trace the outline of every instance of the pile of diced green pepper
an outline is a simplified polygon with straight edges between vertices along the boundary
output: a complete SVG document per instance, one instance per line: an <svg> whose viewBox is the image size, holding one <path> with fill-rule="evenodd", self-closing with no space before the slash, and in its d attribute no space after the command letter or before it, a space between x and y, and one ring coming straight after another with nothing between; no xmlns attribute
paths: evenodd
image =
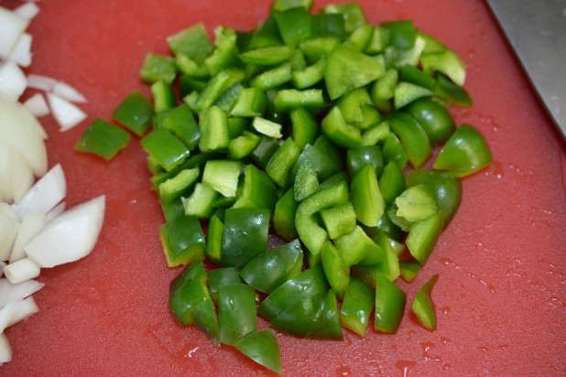
<svg viewBox="0 0 566 377"><path fill-rule="evenodd" d="M276 0L269 18L253 32L239 32L227 27L217 27L213 44L202 25L193 26L167 38L173 56L147 54L141 70L141 78L151 86L153 104L137 91L128 96L114 112L114 120L141 138L141 146L147 153L152 186L157 193L166 219L160 233L168 267L187 266L171 286L170 309L181 325L196 325L216 341L231 345L261 365L279 373L280 367L278 342L271 331L256 329L257 313L277 328L295 336L340 339L343 327L363 336L367 332L372 311L375 331L393 334L398 328L405 309L406 295L395 282L400 277L411 283L430 256L437 239L459 207L462 192L459 178L478 172L490 163L491 155L485 140L472 125L456 126L446 105L471 106L471 98L463 87L466 68L456 53L406 20L369 25L360 6L353 4L328 5L316 14L311 14L311 0ZM76 148L110 158L128 143L123 135L113 140L110 124L99 121L86 132ZM417 293L411 309L422 326L433 331L437 324L431 292L438 276L434 276ZM269 233L289 242L270 249ZM437 145L440 150L430 169L425 166Z"/></svg>

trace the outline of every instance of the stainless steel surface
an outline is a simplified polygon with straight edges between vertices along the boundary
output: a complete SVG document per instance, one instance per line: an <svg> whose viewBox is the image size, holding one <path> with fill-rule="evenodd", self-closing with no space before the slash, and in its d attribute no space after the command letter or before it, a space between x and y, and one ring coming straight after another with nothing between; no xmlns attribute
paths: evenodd
<svg viewBox="0 0 566 377"><path fill-rule="evenodd" d="M489 5L499 21L517 55L546 106L565 137L566 137L566 0L488 0Z"/></svg>

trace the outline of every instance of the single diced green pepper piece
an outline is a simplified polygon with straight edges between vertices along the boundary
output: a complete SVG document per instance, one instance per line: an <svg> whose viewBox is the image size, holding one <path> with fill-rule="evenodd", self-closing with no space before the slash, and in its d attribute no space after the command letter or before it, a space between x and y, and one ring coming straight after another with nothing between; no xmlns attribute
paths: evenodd
<svg viewBox="0 0 566 377"><path fill-rule="evenodd" d="M235 344L242 337L256 330L256 295L254 290L249 286L242 284L233 284L220 287L217 296L218 300L219 336L219 340L225 344Z"/></svg>
<svg viewBox="0 0 566 377"><path fill-rule="evenodd" d="M173 109L156 114L154 121L156 128L164 128L174 133L178 138L182 140L189 149L192 150L198 145L200 138L200 130L195 120L193 113L187 105L183 104Z"/></svg>
<svg viewBox="0 0 566 377"><path fill-rule="evenodd" d="M153 53L148 53L145 58L140 73L141 78L146 82L151 83L162 81L166 83L172 83L176 76L176 68L174 59L170 57Z"/></svg>
<svg viewBox="0 0 566 377"><path fill-rule="evenodd" d="M395 51L394 61L392 62L395 67L412 66L417 66L420 58L424 49L426 44L425 40L418 36L417 37L414 46L408 50L402 50L396 49L392 47L387 48L385 53L386 57L391 48Z"/></svg>
<svg viewBox="0 0 566 377"><path fill-rule="evenodd" d="M333 245L331 241L327 240L323 245L321 249L321 255L322 265L327 279L332 289L336 294L337 296L342 297L346 289L349 284L350 276L349 266L344 262L337 248Z"/></svg>
<svg viewBox="0 0 566 377"><path fill-rule="evenodd" d="M439 275L435 275L421 287L414 298L411 309L417 320L424 328L433 331L436 329L437 321L434 304L431 297L432 291L438 280Z"/></svg>
<svg viewBox="0 0 566 377"><path fill-rule="evenodd" d="M241 91L238 97L237 101L235 105L231 111L231 116L246 117L252 117L261 116L265 112L267 104L267 98L264 92L256 88L246 88Z"/></svg>
<svg viewBox="0 0 566 377"><path fill-rule="evenodd" d="M410 83L404 82L400 82L395 89L394 98L394 103L395 109L399 109L419 99L425 97L429 97L433 95L432 91L426 88Z"/></svg>
<svg viewBox="0 0 566 377"><path fill-rule="evenodd" d="M245 131L243 135L231 140L228 148L229 152L230 158L238 160L238 159L242 159L250 155L260 143L261 137L253 133Z"/></svg>
<svg viewBox="0 0 566 377"><path fill-rule="evenodd" d="M208 284L211 296L216 302L217 300L218 292L222 287L230 285L238 284L242 283L238 269L233 267L227 267L223 268L218 268L211 270L207 271L208 279Z"/></svg>
<svg viewBox="0 0 566 377"><path fill-rule="evenodd" d="M213 210L215 200L218 198L218 193L207 184L202 183L198 183L195 187L194 191L188 199L184 199L183 203L186 215L193 216L200 218L208 218Z"/></svg>
<svg viewBox="0 0 566 377"><path fill-rule="evenodd" d="M223 242L221 261L223 265L240 267L245 265L254 257L267 249L267 244L269 221L269 211L264 209L242 208L232 208L225 211Z"/></svg>
<svg viewBox="0 0 566 377"><path fill-rule="evenodd" d="M255 77L252 81L252 86L265 90L276 88L292 80L292 69L291 64L283 64L280 66L264 72Z"/></svg>
<svg viewBox="0 0 566 377"><path fill-rule="evenodd" d="M434 163L434 169L447 171L459 177L464 177L475 173L485 168L491 163L492 159L491 152L485 138L481 135L477 129L470 125L463 125L457 129L443 147Z"/></svg>
<svg viewBox="0 0 566 377"><path fill-rule="evenodd" d="M335 143L346 148L354 148L360 146L362 142L361 134L359 129L346 123L346 122L339 107L335 106L322 121L322 129L325 135Z"/></svg>
<svg viewBox="0 0 566 377"><path fill-rule="evenodd" d="M362 108L363 106L372 104L371 100L365 88L360 88L352 91L343 96L338 103L338 106L340 109L345 121L348 123L356 124L361 124L364 119L362 112Z"/></svg>
<svg viewBox="0 0 566 377"><path fill-rule="evenodd" d="M257 147L253 150L252 156L255 162L263 168L265 168L272 157L279 148L279 144L277 139L267 138L269 137L262 137L261 141Z"/></svg>
<svg viewBox="0 0 566 377"><path fill-rule="evenodd" d="M151 87L151 91L153 96L154 102L154 111L157 113L164 111L169 110L175 107L176 101L175 95L171 86L171 85L163 81L156 81Z"/></svg>
<svg viewBox="0 0 566 377"><path fill-rule="evenodd" d="M214 151L227 148L229 145L229 139L228 120L225 112L218 107L214 106L205 113L201 122L201 135L199 143L199 149L203 152Z"/></svg>
<svg viewBox="0 0 566 377"><path fill-rule="evenodd" d="M340 313L340 318L342 326L361 336L365 336L369 325L369 319L373 306L373 292L365 283L353 277L345 291Z"/></svg>
<svg viewBox="0 0 566 377"><path fill-rule="evenodd" d="M203 264L202 262L187 267L171 284L170 288L169 307L171 312L180 323L186 326L190 325L194 323L211 337L216 338L218 334L218 321L214 305L207 287L207 275Z"/></svg>
<svg viewBox="0 0 566 377"><path fill-rule="evenodd" d="M235 197L237 192L239 177L242 167L241 162L225 160L211 160L206 163L203 175L203 183L207 184L216 191L226 197Z"/></svg>
<svg viewBox="0 0 566 377"><path fill-rule="evenodd" d="M171 171L182 163L189 156L190 152L186 146L174 135L170 131L160 128L155 130L142 139L141 143L142 147L151 158L167 171Z"/></svg>
<svg viewBox="0 0 566 377"><path fill-rule="evenodd" d="M472 106L473 101L467 91L462 87L454 83L443 75L438 73L437 77L436 84L434 92L435 96L449 103L461 106L468 107Z"/></svg>
<svg viewBox="0 0 566 377"><path fill-rule="evenodd" d="M197 78L204 79L208 78L210 74L209 71L205 65L198 63L189 57L183 54L178 54L175 58L176 65L180 72L184 75L193 78Z"/></svg>
<svg viewBox="0 0 566 377"><path fill-rule="evenodd" d="M345 43L350 47L358 51L363 52L365 51L373 35L373 27L367 24L361 26L354 30Z"/></svg>
<svg viewBox="0 0 566 377"><path fill-rule="evenodd" d="M416 39L417 35L417 31L412 21L408 20L403 20L397 21L383 23L381 26L389 30L390 34L390 45L400 50L408 50L412 48L415 44Z"/></svg>
<svg viewBox="0 0 566 377"><path fill-rule="evenodd" d="M385 259L380 264L376 265L378 274L383 275L391 281L395 281L400 275L399 255L403 252L404 248L403 244L396 241L383 232L379 232L374 240L385 252Z"/></svg>
<svg viewBox="0 0 566 377"><path fill-rule="evenodd" d="M362 9L358 4L350 3L344 3L342 4L335 4L327 5L324 9L325 14L339 14L343 15L345 22L345 32L350 33L366 23L365 15Z"/></svg>
<svg viewBox="0 0 566 377"><path fill-rule="evenodd" d="M328 56L339 44L338 38L334 37L320 37L306 40L299 45L301 50L310 62L316 62Z"/></svg>
<svg viewBox="0 0 566 377"><path fill-rule="evenodd" d="M291 187L284 195L280 197L275 206L273 220L274 232L283 239L289 241L297 237L295 226L295 214L298 203L294 200L294 191Z"/></svg>
<svg viewBox="0 0 566 377"><path fill-rule="evenodd" d="M388 69L384 75L384 76L377 80L374 84L372 88L371 94L373 102L377 106L382 110L388 110L385 106L388 101L394 97L395 89L397 85L399 77L397 70L393 69Z"/></svg>
<svg viewBox="0 0 566 377"><path fill-rule="evenodd" d="M462 190L462 186L459 179L437 171L418 170L410 172L407 177L408 185L411 186L423 184L429 187L435 198L435 200L439 208L439 214L443 222L444 226L446 226L456 212L461 202Z"/></svg>
<svg viewBox="0 0 566 377"><path fill-rule="evenodd" d="M160 230L160 235L162 246L168 268L175 267L182 265L190 264L194 262L204 259L205 239L199 222L196 217L188 216L180 216L175 219L163 225Z"/></svg>
<svg viewBox="0 0 566 377"><path fill-rule="evenodd" d="M408 161L407 155L401 143L395 134L391 133L384 140L383 148L383 152L386 162L396 162L400 169L404 169Z"/></svg>
<svg viewBox="0 0 566 377"><path fill-rule="evenodd" d="M252 125L255 130L261 134L273 138L278 139L282 137L281 130L282 127L281 124L259 117L255 117Z"/></svg>
<svg viewBox="0 0 566 377"><path fill-rule="evenodd" d="M406 294L392 282L384 276L378 275L376 278L375 305L375 319L374 326L376 331L386 333L396 333L402 319L406 301Z"/></svg>
<svg viewBox="0 0 566 377"><path fill-rule="evenodd" d="M243 70L235 68L227 68L216 75L210 80L199 96L198 101L196 105L200 112L209 109L227 90L245 79L245 73Z"/></svg>
<svg viewBox="0 0 566 377"><path fill-rule="evenodd" d="M294 8L279 12L274 12L273 16L278 26L282 38L286 45L291 46L295 46L312 36L312 17L309 11L304 8L300 7L298 8Z"/></svg>
<svg viewBox="0 0 566 377"><path fill-rule="evenodd" d="M428 73L421 70L417 67L409 65L403 65L398 69L400 80L404 82L411 83L420 87L428 89L432 91L434 90L436 84L434 78Z"/></svg>
<svg viewBox="0 0 566 377"><path fill-rule="evenodd" d="M294 173L298 170L298 167L304 164L309 164L315 171L320 180L325 179L342 170L342 158L337 148L324 136L319 136L313 145L306 145L303 151L300 155L295 166Z"/></svg>
<svg viewBox="0 0 566 377"><path fill-rule="evenodd" d="M420 184L420 185L412 186L405 190L401 195L396 198L395 203L397 210L396 215L411 223L417 222L428 218L438 212L438 208L435 199L428 186Z"/></svg>
<svg viewBox="0 0 566 377"><path fill-rule="evenodd" d="M221 258L222 242L223 233L224 229L224 225L222 221L219 216L215 215L209 220L208 229L206 251L206 256L211 260L215 262L219 262Z"/></svg>
<svg viewBox="0 0 566 377"><path fill-rule="evenodd" d="M242 278L247 284L261 292L269 293L289 279L294 277L300 272L303 261L303 253L299 240L291 242L260 254L254 258L242 269L240 274Z"/></svg>
<svg viewBox="0 0 566 377"><path fill-rule="evenodd" d="M341 181L331 186L320 190L316 193L305 200L298 206L295 219L295 225L301 240L304 244L311 254L311 265L315 265L319 256L323 244L328 238L326 231L319 225L317 220L314 215L322 209L328 208L347 203L349 198L348 191L348 187L346 181Z"/></svg>
<svg viewBox="0 0 566 377"><path fill-rule="evenodd" d="M257 168L253 165L247 165L244 170L244 182L242 190L233 208L253 208L273 210L277 196L276 187L272 180L267 175L267 174Z"/></svg>
<svg viewBox="0 0 566 377"><path fill-rule="evenodd" d="M216 47L210 56L205 61L205 66L210 74L214 75L223 69L234 64L237 59L238 50L237 45L237 34L233 29L221 26L220 26L215 29L215 45Z"/></svg>
<svg viewBox="0 0 566 377"><path fill-rule="evenodd" d="M278 65L287 61L292 57L293 51L290 47L286 46L276 46L272 47L267 47L248 51L240 54L240 58L244 63L253 65L266 66Z"/></svg>
<svg viewBox="0 0 566 377"><path fill-rule="evenodd" d="M254 331L236 341L235 346L238 350L240 352L255 362L278 374L281 374L281 366L279 345L276 338L271 331L267 330L261 331Z"/></svg>
<svg viewBox="0 0 566 377"><path fill-rule="evenodd" d="M266 21L252 34L250 39L248 43L244 46L242 46L244 50L249 50L272 46L278 46L283 44L277 25L272 15L269 15Z"/></svg>
<svg viewBox="0 0 566 377"><path fill-rule="evenodd" d="M127 147L130 141L130 137L127 132L100 119L95 119L91 125L85 129L81 137L75 146L75 150L80 152L94 154L108 161L112 159L122 150Z"/></svg>
<svg viewBox="0 0 566 377"><path fill-rule="evenodd" d="M292 126L292 136L297 148L302 149L308 144L313 144L318 133L318 125L313 115L305 109L296 109L291 111L290 115Z"/></svg>
<svg viewBox="0 0 566 377"><path fill-rule="evenodd" d="M398 164L391 160L385 167L381 176L379 180L380 190L385 201L388 204L392 203L404 190L406 186L405 179L403 173Z"/></svg>
<svg viewBox="0 0 566 377"><path fill-rule="evenodd" d="M180 198L175 200L166 202L160 200L160 204L162 211L164 217L166 222L175 220L177 217L185 215L182 199Z"/></svg>
<svg viewBox="0 0 566 377"><path fill-rule="evenodd" d="M147 130L150 127L153 114L152 106L148 99L139 92L138 91L134 91L126 97L118 107L113 111L113 120L131 131L138 136L142 136Z"/></svg>
<svg viewBox="0 0 566 377"><path fill-rule="evenodd" d="M364 231L361 227L357 226L348 234L344 235L336 240L336 244L345 263L349 266L361 264L362 265L374 265L383 261L385 258L384 250L374 242L372 240Z"/></svg>
<svg viewBox="0 0 566 377"><path fill-rule="evenodd" d="M416 119L426 132L429 138L432 143L441 143L446 141L451 136L455 129L454 121L445 106L438 102L430 99L421 99L412 103L407 107L407 111Z"/></svg>
<svg viewBox="0 0 566 377"><path fill-rule="evenodd" d="M294 197L297 202L301 202L308 197L318 191L319 187L319 182L316 173L312 167L308 164L303 164L298 168L294 183Z"/></svg>
<svg viewBox="0 0 566 377"><path fill-rule="evenodd" d="M406 244L408 249L411 254L421 265L425 264L431 253L442 229L443 223L439 214L435 214L435 215L411 225L409 233L406 240Z"/></svg>
<svg viewBox="0 0 566 377"><path fill-rule="evenodd" d="M390 129L388 121L384 121L372 127L364 132L362 138L362 145L367 146L374 146L378 143L386 139L390 134Z"/></svg>
<svg viewBox="0 0 566 377"><path fill-rule="evenodd" d="M293 140L289 138L278 148L269 161L266 168L267 173L275 183L281 187L287 187L290 181L290 177L292 169L299 156L300 150L295 144Z"/></svg>
<svg viewBox="0 0 566 377"><path fill-rule="evenodd" d="M191 110L196 112L199 111L198 103L200 96L198 92L194 91L183 98L183 101Z"/></svg>
<svg viewBox="0 0 566 377"><path fill-rule="evenodd" d="M236 104L239 98L241 93L244 89L244 88L239 82L227 90L218 98L214 104L220 108L227 113L227 114L231 112L233 108Z"/></svg>
<svg viewBox="0 0 566 377"><path fill-rule="evenodd" d="M328 14L320 13L313 16L312 23L313 36L322 37L334 37L341 41L346 36L345 25L345 20L342 14Z"/></svg>
<svg viewBox="0 0 566 377"><path fill-rule="evenodd" d="M330 55L328 59L325 75L326 86L331 99L335 100L351 90L362 87L382 77L385 73L385 68L383 60L373 58L346 46L342 46L335 49Z"/></svg>
<svg viewBox="0 0 566 377"><path fill-rule="evenodd" d="M356 215L353 206L349 203L325 209L321 211L321 217L330 239L335 240L343 236L352 232L356 226Z"/></svg>
<svg viewBox="0 0 566 377"><path fill-rule="evenodd" d="M375 170L372 166L365 165L353 177L351 186L352 196L352 202L354 206L358 220L363 224L370 227L376 226L384 211L384 201L379 188L377 177Z"/></svg>
<svg viewBox="0 0 566 377"><path fill-rule="evenodd" d="M311 87L320 82L324 78L324 74L326 66L326 59L323 57L314 64L302 70L293 72L293 82L296 88L303 89Z"/></svg>
<svg viewBox="0 0 566 377"><path fill-rule="evenodd" d="M383 156L382 152L380 148L376 146L364 146L353 149L349 149L347 152L347 160L348 168L350 175L354 176L360 169L367 165L371 166L375 171L377 175L381 174L384 165Z"/></svg>
<svg viewBox="0 0 566 377"><path fill-rule="evenodd" d="M174 200L178 198L189 188L197 181L200 172L198 168L194 168L192 169L186 169L179 172L175 177L168 179L159 185L158 190L160 199L165 202Z"/></svg>
<svg viewBox="0 0 566 377"><path fill-rule="evenodd" d="M450 50L446 50L442 52L425 54L421 58L421 63L425 71L432 72L441 72L451 79L454 83L460 86L464 85L466 77L466 68L464 63L454 51Z"/></svg>
<svg viewBox="0 0 566 377"><path fill-rule="evenodd" d="M396 113L388 120L394 133L398 136L410 162L416 168L420 167L428 158L432 152L430 142L426 133L419 123L409 115L405 113Z"/></svg>
<svg viewBox="0 0 566 377"><path fill-rule="evenodd" d="M375 54L384 52L385 48L390 45L391 36L391 32L388 28L381 26L377 26L373 29L373 33L371 37L370 41L366 48L366 52L370 54Z"/></svg>
<svg viewBox="0 0 566 377"><path fill-rule="evenodd" d="M213 48L208 37L208 35L203 25L200 23L167 37L167 41L172 51L176 54L183 54L199 63L203 62L205 58L209 55Z"/></svg>
<svg viewBox="0 0 566 377"><path fill-rule="evenodd" d="M273 5L273 10L276 11L284 11L295 8L301 7L307 10L310 10L312 6L312 0L276 0Z"/></svg>
<svg viewBox="0 0 566 377"><path fill-rule="evenodd" d="M402 279L407 282L410 283L415 279L417 275L421 268L421 265L417 262L407 261L409 262L400 262L400 271Z"/></svg>
<svg viewBox="0 0 566 377"><path fill-rule="evenodd" d="M184 162L174 169L170 171L163 171L151 157L148 157L148 161L152 161L150 163L158 168L155 174L151 179L152 184L155 189L158 189L158 186L165 181L176 176L180 171L187 169L199 168L200 169L202 168L208 159L210 159L210 155L202 153L193 156L189 158Z"/></svg>
<svg viewBox="0 0 566 377"><path fill-rule="evenodd" d="M444 52L447 48L444 44L437 39L428 34L421 32L419 32L419 36L425 41L425 48L423 51L424 54L435 53Z"/></svg>
<svg viewBox="0 0 566 377"><path fill-rule="evenodd" d="M325 103L322 90L318 89L301 90L289 89L288 89L278 91L273 101L276 112L286 112L295 109L301 108L314 109L318 109L324 106Z"/></svg>

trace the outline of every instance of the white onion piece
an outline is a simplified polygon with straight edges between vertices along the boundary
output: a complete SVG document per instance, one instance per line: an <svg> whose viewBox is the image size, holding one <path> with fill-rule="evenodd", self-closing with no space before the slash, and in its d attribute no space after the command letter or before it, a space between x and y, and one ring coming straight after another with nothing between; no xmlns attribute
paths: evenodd
<svg viewBox="0 0 566 377"><path fill-rule="evenodd" d="M59 216L45 227L43 231L38 235L24 248L28 257L34 261L41 267L51 267L75 261L88 255L93 250L101 230L104 218L105 206L105 196L101 196L75 207Z"/></svg>
<svg viewBox="0 0 566 377"><path fill-rule="evenodd" d="M47 213L46 218L46 222L50 222L56 218L64 212L66 208L66 203L63 201Z"/></svg>
<svg viewBox="0 0 566 377"><path fill-rule="evenodd" d="M60 131L63 132L71 129L81 123L87 116L82 110L68 101L54 94L49 94L47 95L50 108L55 119L60 126Z"/></svg>
<svg viewBox="0 0 566 377"><path fill-rule="evenodd" d="M13 211L9 205L5 203L0 203L0 260L4 261L8 260L12 247L14 241L16 237L19 223Z"/></svg>
<svg viewBox="0 0 566 377"><path fill-rule="evenodd" d="M3 7L0 7L0 57L7 58L12 50L18 39L28 26L29 22Z"/></svg>
<svg viewBox="0 0 566 377"><path fill-rule="evenodd" d="M0 335L0 365L4 363L10 362L12 358L12 352L7 336L3 333L1 334Z"/></svg>
<svg viewBox="0 0 566 377"><path fill-rule="evenodd" d="M21 104L0 99L0 141L11 146L23 156L32 168L34 173L38 177L43 176L47 170L47 156L40 125L35 117Z"/></svg>
<svg viewBox="0 0 566 377"><path fill-rule="evenodd" d="M40 267L34 262L28 258L24 258L12 263L5 267L4 272L7 279L13 284L17 284L25 282L33 279L39 276L40 272Z"/></svg>
<svg viewBox="0 0 566 377"><path fill-rule="evenodd" d="M51 91L54 87L57 82L58 81L48 76L42 75L30 74L27 78L27 86L31 88L40 90L45 91Z"/></svg>
<svg viewBox="0 0 566 377"><path fill-rule="evenodd" d="M57 164L34 185L26 194L14 207L16 213L22 220L26 215L33 214L46 214L64 199L66 195L66 182L64 173L60 164Z"/></svg>
<svg viewBox="0 0 566 377"><path fill-rule="evenodd" d="M53 88L53 93L62 98L71 102L79 103L83 103L87 102L86 98L76 89L68 84L64 82L58 81Z"/></svg>
<svg viewBox="0 0 566 377"><path fill-rule="evenodd" d="M13 62L7 60L0 68L0 97L12 101L16 102L25 90L27 85L27 80L21 69Z"/></svg>
<svg viewBox="0 0 566 377"><path fill-rule="evenodd" d="M12 61L19 65L19 66L28 67L31 65L32 59L31 46L32 48L32 37L29 33L25 33L21 35L9 56L8 60ZM27 78L26 80L26 87L27 85Z"/></svg>
<svg viewBox="0 0 566 377"><path fill-rule="evenodd" d="M0 311L0 332L3 332L7 328L21 321L38 312L39 310L32 296L25 299L10 303L4 306Z"/></svg>
<svg viewBox="0 0 566 377"><path fill-rule="evenodd" d="M32 240L43 228L47 222L47 215L37 213L24 216L18 228L18 232L14 242L9 261L13 263L25 257L24 246Z"/></svg>
<svg viewBox="0 0 566 377"><path fill-rule="evenodd" d="M39 282L35 280L29 280L25 282L18 284L12 284L6 279L0 279L0 308L1 308L10 303L22 300L34 294L43 288L44 284Z"/></svg>
<svg viewBox="0 0 566 377"><path fill-rule="evenodd" d="M46 101L43 95L37 92L36 94L29 98L24 102L24 106L36 117L41 117L49 114L50 112Z"/></svg>
<svg viewBox="0 0 566 377"><path fill-rule="evenodd" d="M27 162L21 154L9 145L0 142L0 200L11 203L20 200L28 191L33 184L34 180L33 171Z"/></svg>
<svg viewBox="0 0 566 377"><path fill-rule="evenodd" d="M33 19L38 14L40 10L39 8L35 3L31 2L26 2L28 3L23 4L14 10L13 12L20 17L24 19L29 21Z"/></svg>

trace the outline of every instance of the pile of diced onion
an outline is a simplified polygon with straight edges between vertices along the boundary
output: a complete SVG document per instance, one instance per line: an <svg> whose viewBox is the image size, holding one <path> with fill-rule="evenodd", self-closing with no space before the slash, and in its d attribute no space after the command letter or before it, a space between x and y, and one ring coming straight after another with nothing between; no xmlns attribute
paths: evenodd
<svg viewBox="0 0 566 377"><path fill-rule="evenodd" d="M87 115L75 104L87 101L73 86L49 77L31 74L26 76L24 69L31 65L32 57L31 49L32 36L25 32L32 18L38 14L40 8L33 2L26 2L12 12L0 6L0 365L11 360L12 352L4 330L39 311L32 296L45 285L35 280L43 268L50 268L80 259L88 255L94 248L103 223L105 207L105 197L101 196L65 211L65 199L67 191L65 176L61 165L57 164L49 170L45 142L47 135L37 118L51 113L63 132L77 126ZM22 104L19 99L28 87L36 92Z"/></svg>

